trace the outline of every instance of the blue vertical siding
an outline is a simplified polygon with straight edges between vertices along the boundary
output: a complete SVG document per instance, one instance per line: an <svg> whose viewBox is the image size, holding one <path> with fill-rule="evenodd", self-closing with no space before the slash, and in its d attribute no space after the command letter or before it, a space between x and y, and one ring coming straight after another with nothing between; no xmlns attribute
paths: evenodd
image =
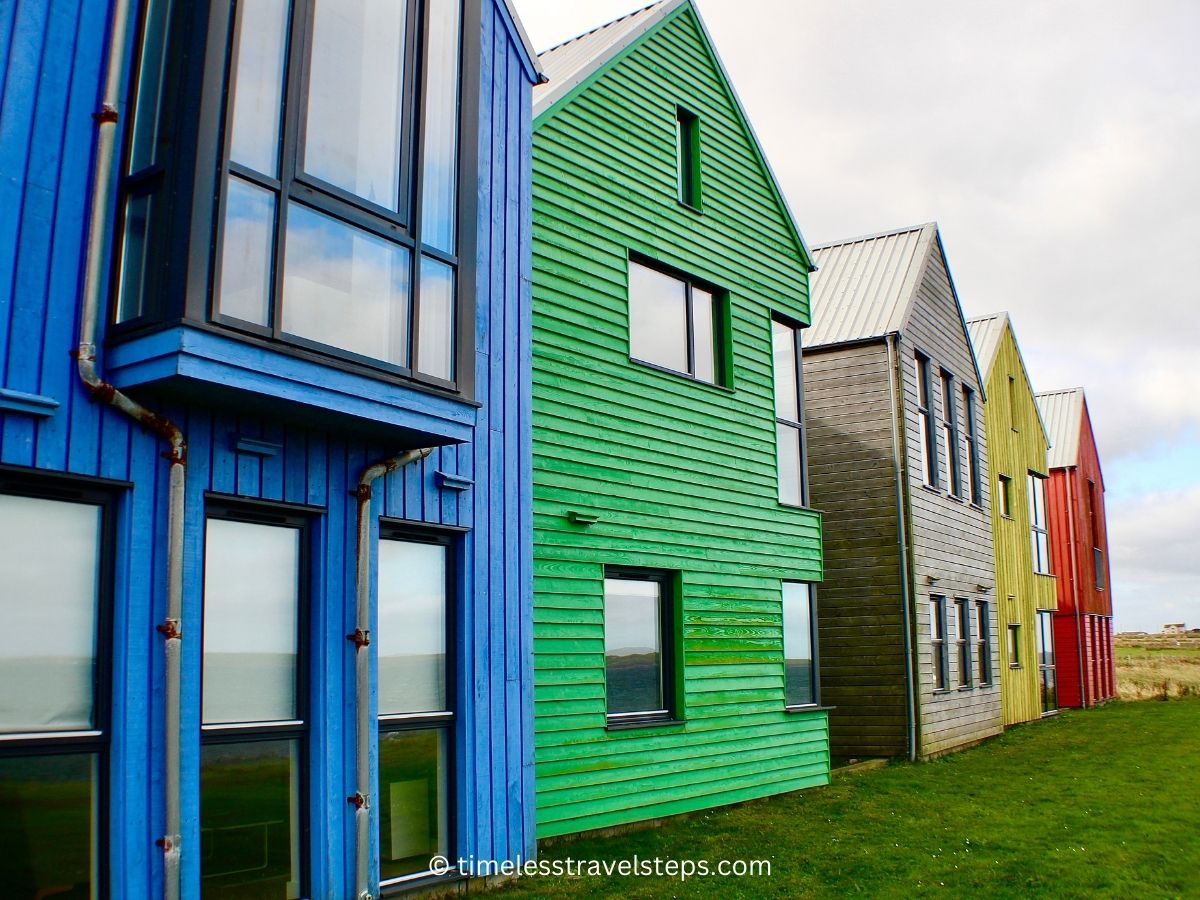
<svg viewBox="0 0 1200 900"><path fill-rule="evenodd" d="M147 896L161 891L161 853L152 842L163 833L163 653L155 625L165 617L167 468L161 442L115 411L91 402L75 375L70 353L76 342L94 135L93 113L99 101L109 9L106 0L10 0L0 5L0 387L50 398L60 405L46 417L0 408L0 464L129 482L118 502L108 831L114 896ZM479 160L477 195L476 398L472 441L440 448L427 459L389 476L375 493L374 514L464 530L459 547L457 723L455 728L456 850L466 857L508 859L534 851L532 740L530 326L530 66L503 2L483 0ZM365 465L398 451L385 441L351 437L332 422L327 430L251 413L248 407L184 405L165 395L143 398L182 427L189 443L183 632L183 883L185 896L198 896L200 636L205 497L208 492L315 507L310 720L311 894L346 897L353 883L353 813L345 798L354 791L353 648L344 638L354 627L355 502L350 493ZM279 446L273 455L237 450L238 438L252 438ZM438 472L468 483L442 486Z"/></svg>

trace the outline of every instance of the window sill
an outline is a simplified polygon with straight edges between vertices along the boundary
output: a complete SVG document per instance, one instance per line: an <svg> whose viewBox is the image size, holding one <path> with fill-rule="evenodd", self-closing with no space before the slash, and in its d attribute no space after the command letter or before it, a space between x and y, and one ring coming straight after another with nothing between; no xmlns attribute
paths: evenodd
<svg viewBox="0 0 1200 900"><path fill-rule="evenodd" d="M832 711L837 707L823 705L818 703L811 704L788 706L784 706L784 712L790 714L799 714L824 711Z"/></svg>
<svg viewBox="0 0 1200 900"><path fill-rule="evenodd" d="M671 718L646 718L633 720L606 721L606 731L628 731L640 729L659 728L674 726L682 726L686 724L686 720Z"/></svg>
<svg viewBox="0 0 1200 900"><path fill-rule="evenodd" d="M711 389L727 395L734 395L736 392L734 388L719 383L706 381L686 372L675 370L665 366L629 357L629 362L633 365L680 378L706 389Z"/></svg>
<svg viewBox="0 0 1200 900"><path fill-rule="evenodd" d="M1058 577L1052 573L1046 572L1041 572L1035 571L1034 574L1043 578L1055 579Z"/></svg>
<svg viewBox="0 0 1200 900"><path fill-rule="evenodd" d="M447 874L419 873L402 879L380 884L379 893L381 897L404 896L416 891L445 888L455 884L464 883L470 880L470 876L460 871L456 868ZM453 863L457 861L448 860Z"/></svg>
<svg viewBox="0 0 1200 900"><path fill-rule="evenodd" d="M942 488L926 483L922 483L921 487L925 490L940 496L946 495Z"/></svg>
<svg viewBox="0 0 1200 900"><path fill-rule="evenodd" d="M703 211L701 207L693 205L685 201L677 199L677 205L697 215L702 215Z"/></svg>
<svg viewBox="0 0 1200 900"><path fill-rule="evenodd" d="M953 693L953 691L947 688L941 688L935 689L932 692L935 697L949 695Z"/></svg>
<svg viewBox="0 0 1200 900"><path fill-rule="evenodd" d="M970 692L975 689L975 685L971 684L961 685L955 690L959 693Z"/></svg>
<svg viewBox="0 0 1200 900"><path fill-rule="evenodd" d="M1010 663L1009 666L1010 670L1018 670L1024 667L1019 663Z"/></svg>
<svg viewBox="0 0 1200 900"><path fill-rule="evenodd" d="M781 501L777 501L778 506L784 509L816 513L819 512L812 507L804 504L794 504Z"/></svg>

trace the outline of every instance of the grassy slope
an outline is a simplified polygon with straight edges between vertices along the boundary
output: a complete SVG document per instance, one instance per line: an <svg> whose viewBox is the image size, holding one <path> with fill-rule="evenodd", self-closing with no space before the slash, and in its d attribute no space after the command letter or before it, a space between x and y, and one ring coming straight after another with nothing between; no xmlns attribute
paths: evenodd
<svg viewBox="0 0 1200 900"><path fill-rule="evenodd" d="M772 877L697 878L684 883L667 878L523 878L505 890L545 897L776 897L860 895L878 897L931 893L979 896L1185 896L1200 893L1200 810L1194 774L1200 766L1200 700L1114 704L1091 711L1076 711L1016 728L978 748L925 764L895 764L885 769L838 778L832 786L709 813L662 827L611 838L590 838L545 848L543 858L608 859L771 859Z"/></svg>

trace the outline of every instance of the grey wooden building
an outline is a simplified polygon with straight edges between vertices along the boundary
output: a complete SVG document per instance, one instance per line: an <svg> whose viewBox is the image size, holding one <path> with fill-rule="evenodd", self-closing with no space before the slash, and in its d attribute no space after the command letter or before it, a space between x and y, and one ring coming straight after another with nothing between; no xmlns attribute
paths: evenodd
<svg viewBox="0 0 1200 900"><path fill-rule="evenodd" d="M803 370L808 437L811 504L825 515L825 580L818 591L821 694L831 711L831 752L836 756L929 756L952 751L1002 730L989 485L982 382L936 224L929 224L814 248L819 270L813 275L812 327L805 332Z"/></svg>

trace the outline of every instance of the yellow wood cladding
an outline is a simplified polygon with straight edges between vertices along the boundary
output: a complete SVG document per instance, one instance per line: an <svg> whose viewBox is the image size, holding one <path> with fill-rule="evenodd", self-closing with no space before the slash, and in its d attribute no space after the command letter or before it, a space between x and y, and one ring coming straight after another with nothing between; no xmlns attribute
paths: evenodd
<svg viewBox="0 0 1200 900"><path fill-rule="evenodd" d="M1036 641L1037 609L1056 609L1056 586L1054 576L1035 572L1031 535L1029 472L1048 475L1047 460L1048 442L1020 351L1007 316L992 325L1001 329L990 360L981 358L988 397L985 413L992 493L997 496L999 476L1011 478L1009 515L1004 515L1001 502L992 503L998 613L1002 713L1006 726L1036 719L1043 715ZM1019 625L1019 666L1012 666L1008 629L1011 624Z"/></svg>

